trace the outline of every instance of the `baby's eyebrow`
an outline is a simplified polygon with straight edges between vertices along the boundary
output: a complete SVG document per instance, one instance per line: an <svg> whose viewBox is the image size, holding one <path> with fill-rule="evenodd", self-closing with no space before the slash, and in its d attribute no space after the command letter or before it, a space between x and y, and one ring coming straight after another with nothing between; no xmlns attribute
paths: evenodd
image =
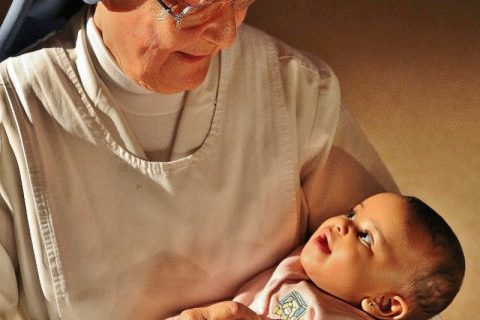
<svg viewBox="0 0 480 320"><path fill-rule="evenodd" d="M379 226L372 220L369 221L370 226L374 231L374 243L378 246L380 243L380 247L384 249L381 250L388 250L389 245L388 244L381 229L382 228L377 227Z"/></svg>
<svg viewBox="0 0 480 320"><path fill-rule="evenodd" d="M364 208L363 202L359 203L355 206L350 209L356 214L358 214L358 211L355 209L358 207L363 210Z"/></svg>
<svg viewBox="0 0 480 320"><path fill-rule="evenodd" d="M358 207L360 207L361 211L362 210L364 209L363 204L363 202L360 202L360 203L356 205L356 206L352 208L352 211L356 213L354 214L358 214L358 209L356 210L354 210Z"/></svg>
<svg viewBox="0 0 480 320"><path fill-rule="evenodd" d="M370 219L368 219L368 228L372 229L374 234L374 245L378 246L379 242L383 248L383 250L387 250L388 246L389 247L387 242L382 231L374 221ZM364 207L364 206L363 202L361 202L356 206L359 206L363 211ZM355 214L357 215L360 213L356 211L358 210L354 210Z"/></svg>

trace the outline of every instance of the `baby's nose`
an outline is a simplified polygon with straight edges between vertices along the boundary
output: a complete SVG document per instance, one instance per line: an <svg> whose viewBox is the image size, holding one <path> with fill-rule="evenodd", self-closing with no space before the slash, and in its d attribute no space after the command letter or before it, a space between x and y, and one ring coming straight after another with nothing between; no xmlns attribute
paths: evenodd
<svg viewBox="0 0 480 320"><path fill-rule="evenodd" d="M348 219L339 219L337 222L335 227L338 233L342 235L344 235L348 234L350 222Z"/></svg>

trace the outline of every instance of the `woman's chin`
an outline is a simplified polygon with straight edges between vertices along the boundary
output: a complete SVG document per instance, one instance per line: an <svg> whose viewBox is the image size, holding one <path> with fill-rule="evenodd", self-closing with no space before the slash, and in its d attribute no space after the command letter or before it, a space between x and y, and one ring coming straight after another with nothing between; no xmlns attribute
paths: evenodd
<svg viewBox="0 0 480 320"><path fill-rule="evenodd" d="M148 89L155 92L165 94L172 94L192 90L198 87L205 79L207 75L208 71L208 67L185 74L178 74L158 79L154 79L153 81L138 81L139 84Z"/></svg>
<svg viewBox="0 0 480 320"><path fill-rule="evenodd" d="M205 80L205 76L192 79L194 78L187 79L189 80L180 81L180 79L176 79L177 81L166 84L159 85L154 88L155 89L149 89L160 93L168 94L172 94L181 92L194 90L196 88Z"/></svg>

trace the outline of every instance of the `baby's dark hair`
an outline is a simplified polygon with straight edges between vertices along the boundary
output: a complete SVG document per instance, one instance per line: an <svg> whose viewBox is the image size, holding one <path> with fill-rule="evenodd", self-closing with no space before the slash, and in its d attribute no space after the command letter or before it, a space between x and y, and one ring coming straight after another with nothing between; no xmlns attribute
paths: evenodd
<svg viewBox="0 0 480 320"><path fill-rule="evenodd" d="M430 268L413 276L410 290L410 300L414 303L410 307L405 319L420 320L430 318L444 310L452 301L457 294L460 288L464 277L465 269L465 257L459 241L454 232L441 216L430 207L422 201L415 197L405 196L409 211L416 223L420 224L431 237L431 243L435 252L439 252L439 254L435 254L436 263Z"/></svg>

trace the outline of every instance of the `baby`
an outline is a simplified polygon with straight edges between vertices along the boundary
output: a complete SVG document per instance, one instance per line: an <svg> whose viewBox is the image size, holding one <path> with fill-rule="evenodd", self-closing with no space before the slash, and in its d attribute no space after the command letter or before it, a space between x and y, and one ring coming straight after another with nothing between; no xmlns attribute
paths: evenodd
<svg viewBox="0 0 480 320"><path fill-rule="evenodd" d="M465 260L459 241L447 223L432 209L417 198L388 193L381 193L368 198L345 214L328 219L320 226L303 247L296 250L276 267L266 271L253 279L241 288L234 300L250 308L264 318L275 319L391 319L427 319L439 313L447 307L456 295L461 285L465 269ZM195 312L182 313L182 318L195 319ZM221 303L212 307L221 308Z"/></svg>
<svg viewBox="0 0 480 320"><path fill-rule="evenodd" d="M274 319L382 319L412 319L419 320L431 318L446 308L454 298L460 288L465 271L465 259L459 242L452 230L442 218L426 204L416 198L389 193L381 193L368 198L345 214L328 219L321 225L304 246L296 250L276 267L262 273L243 286L233 300L247 306L263 318ZM222 312L224 306L231 307L230 301L188 311L181 314L181 319L223 319Z"/></svg>

